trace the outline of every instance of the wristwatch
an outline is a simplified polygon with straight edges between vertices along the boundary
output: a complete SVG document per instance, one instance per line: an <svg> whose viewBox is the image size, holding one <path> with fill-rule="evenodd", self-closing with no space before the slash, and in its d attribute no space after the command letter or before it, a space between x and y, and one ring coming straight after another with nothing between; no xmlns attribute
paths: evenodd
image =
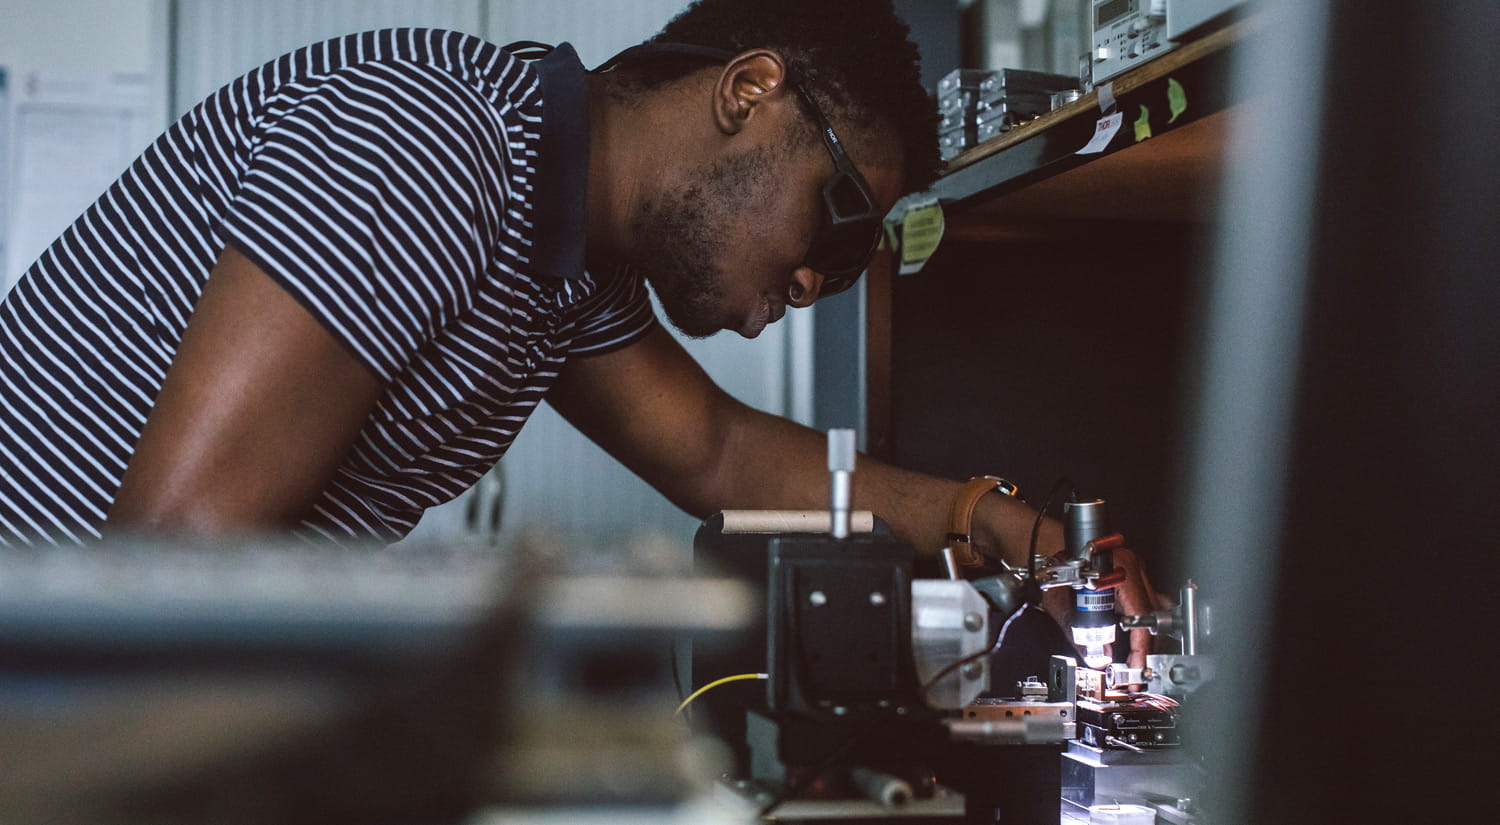
<svg viewBox="0 0 1500 825"><path fill-rule="evenodd" d="M985 475L972 478L962 485L953 503L945 546L951 550L955 562L962 567L983 567L988 560L974 549L971 532L973 511L982 497L991 492L1020 498L1019 486L1001 477Z"/></svg>

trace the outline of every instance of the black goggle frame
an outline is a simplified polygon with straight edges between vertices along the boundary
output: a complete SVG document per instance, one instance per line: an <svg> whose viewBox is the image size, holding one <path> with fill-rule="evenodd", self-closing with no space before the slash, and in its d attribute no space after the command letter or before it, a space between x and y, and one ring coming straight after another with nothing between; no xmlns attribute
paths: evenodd
<svg viewBox="0 0 1500 825"><path fill-rule="evenodd" d="M823 277L820 295L831 295L846 290L855 283L866 268L880 240L883 214L879 211L868 183L852 161L822 110L800 82L793 81L792 87L810 108L822 140L834 163L836 173L823 184L821 193L825 209L825 219L813 237L804 263ZM695 56L718 62L727 62L735 57L734 52L692 44L666 43L645 43L626 49L592 71L602 73L639 57L660 54Z"/></svg>

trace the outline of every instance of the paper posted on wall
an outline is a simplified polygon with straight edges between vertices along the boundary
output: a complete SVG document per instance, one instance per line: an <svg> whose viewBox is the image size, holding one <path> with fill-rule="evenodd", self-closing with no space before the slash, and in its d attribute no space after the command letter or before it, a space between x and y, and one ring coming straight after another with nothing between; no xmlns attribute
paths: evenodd
<svg viewBox="0 0 1500 825"><path fill-rule="evenodd" d="M0 105L0 139L4 139L8 174L0 182L0 220L4 228L4 269L0 276L0 293L7 292L29 265L119 176L154 137L159 125L153 122L153 84L149 76L119 73L84 76L26 70L7 73L8 101Z"/></svg>
<svg viewBox="0 0 1500 825"><path fill-rule="evenodd" d="M10 151L11 143L9 138L10 114L8 87L8 72L6 67L0 65L0 286L3 287L5 277L8 272L7 266L8 214L7 203L9 192ZM0 296L4 294L4 290L0 287Z"/></svg>

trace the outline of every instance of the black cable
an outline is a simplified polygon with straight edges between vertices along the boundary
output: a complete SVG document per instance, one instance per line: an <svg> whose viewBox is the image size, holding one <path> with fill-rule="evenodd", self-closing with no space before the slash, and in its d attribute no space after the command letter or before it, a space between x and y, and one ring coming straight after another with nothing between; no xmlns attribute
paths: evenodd
<svg viewBox="0 0 1500 825"><path fill-rule="evenodd" d="M1012 622L1027 609L1039 609L1041 589L1037 586L1036 553L1040 527L1053 500L1062 489L1067 488L1076 498L1076 485L1065 476L1055 482L1040 506L1030 536L1028 555L1028 576L1026 584L1030 590L1025 607L1017 610L1005 622L994 644L987 648L961 658L946 666L924 685L920 695L925 699L927 693L940 681L954 671L972 662L998 651Z"/></svg>
<svg viewBox="0 0 1500 825"><path fill-rule="evenodd" d="M669 649L670 655L670 665L674 686L676 690L679 703L686 699L686 693L681 678L679 670L678 649L678 642L674 640L670 645Z"/></svg>
<svg viewBox="0 0 1500 825"><path fill-rule="evenodd" d="M925 702L926 694L944 678L956 670L973 661L998 652L1004 641L1011 624L1024 612L1029 609L1036 609L1028 605L1017 610L1010 616L1002 626L993 644L985 648L954 661L941 670L922 687L920 695Z"/></svg>
<svg viewBox="0 0 1500 825"><path fill-rule="evenodd" d="M1065 486L1076 497L1076 485L1066 477L1061 477L1054 484L1040 506L1031 531L1028 554L1028 566L1029 578L1030 582L1036 582L1038 572L1036 566L1036 550L1039 537L1039 532L1047 511L1058 492Z"/></svg>

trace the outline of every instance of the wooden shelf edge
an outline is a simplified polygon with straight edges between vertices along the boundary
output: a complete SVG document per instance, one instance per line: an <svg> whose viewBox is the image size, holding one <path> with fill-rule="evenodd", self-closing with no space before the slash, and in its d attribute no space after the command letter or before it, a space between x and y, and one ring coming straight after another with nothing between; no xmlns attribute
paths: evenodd
<svg viewBox="0 0 1500 825"><path fill-rule="evenodd" d="M1111 88L1117 98L1238 43L1265 25L1263 16L1236 21L1201 38L1189 42L1172 51L1113 78ZM968 150L947 162L940 176L949 175L1033 138L1062 123L1098 110L1098 91L1093 90L1061 108L1048 113Z"/></svg>

